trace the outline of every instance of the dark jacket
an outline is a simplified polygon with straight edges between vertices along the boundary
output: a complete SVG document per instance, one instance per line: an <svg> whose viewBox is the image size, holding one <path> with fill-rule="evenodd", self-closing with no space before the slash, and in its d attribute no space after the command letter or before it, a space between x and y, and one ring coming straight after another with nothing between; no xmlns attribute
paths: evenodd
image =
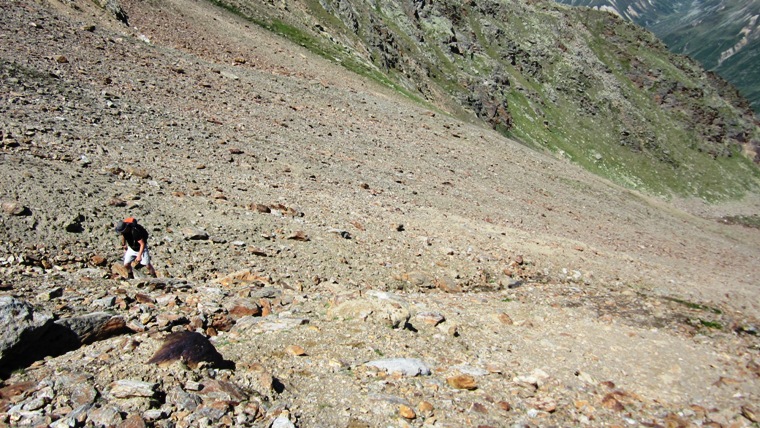
<svg viewBox="0 0 760 428"><path fill-rule="evenodd" d="M139 224L135 223L130 223L127 228L122 234L124 237L128 246L135 251L139 251L140 247L139 240L144 240L147 249L148 233L144 227Z"/></svg>

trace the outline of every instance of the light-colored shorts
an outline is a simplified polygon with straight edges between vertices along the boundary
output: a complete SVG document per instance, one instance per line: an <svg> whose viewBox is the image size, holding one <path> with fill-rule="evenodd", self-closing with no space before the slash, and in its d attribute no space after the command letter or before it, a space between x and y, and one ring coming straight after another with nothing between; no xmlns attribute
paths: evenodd
<svg viewBox="0 0 760 428"><path fill-rule="evenodd" d="M128 246L127 247L124 257L124 265L128 265L134 260L135 260L139 252L134 250ZM142 258L140 264L146 267L150 265L150 254L148 248L146 247L143 252Z"/></svg>

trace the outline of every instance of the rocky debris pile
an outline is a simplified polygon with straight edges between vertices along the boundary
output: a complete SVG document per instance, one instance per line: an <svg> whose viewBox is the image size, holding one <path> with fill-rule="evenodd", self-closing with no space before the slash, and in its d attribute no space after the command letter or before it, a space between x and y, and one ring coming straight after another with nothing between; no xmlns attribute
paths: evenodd
<svg viewBox="0 0 760 428"><path fill-rule="evenodd" d="M12 373L0 389L0 421L15 426L281 426L462 426L472 422L480 426L501 426L506 419L520 425L593 425L626 421L632 424L712 424L716 426L749 426L755 416L752 400L760 369L751 347L757 347L757 337L704 328L689 334L664 325L661 332L630 319L625 325L606 315L593 322L594 296L589 289L581 297L573 286L527 283L516 289L481 293L393 293L353 289L335 284L320 294L262 285L251 271L240 271L205 284L165 278L123 281L105 279L82 284L82 288L35 301L54 312L42 316L28 303L5 297L2 302L3 319L3 358L22 341L31 349L46 338L20 331L28 318L37 326L53 322L79 332L81 346L53 358L41 359ZM112 315L60 316L61 308L88 295L98 295L97 289L108 290L86 304L107 310ZM706 370L716 383L704 389L709 401L689 402L689 390L706 377L693 378L693 370ZM640 341L664 344L654 359L630 354ZM99 319L104 327L119 318L126 329L76 328L85 319ZM653 378L628 378L628 370L653 370ZM661 316L670 315L674 326L681 322L676 310L663 305ZM717 356L712 350L717 344L737 357ZM661 390L663 381L671 390Z"/></svg>

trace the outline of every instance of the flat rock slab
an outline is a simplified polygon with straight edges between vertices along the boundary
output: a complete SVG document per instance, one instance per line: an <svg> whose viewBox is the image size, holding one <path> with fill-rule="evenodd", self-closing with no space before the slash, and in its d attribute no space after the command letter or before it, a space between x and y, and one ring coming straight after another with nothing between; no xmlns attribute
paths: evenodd
<svg viewBox="0 0 760 428"><path fill-rule="evenodd" d="M398 373L407 376L416 376L420 375L425 376L432 374L430 368L422 361L418 359L402 358L397 358L393 359L389 359L377 360L366 363L365 366L372 367L388 372L389 374Z"/></svg>

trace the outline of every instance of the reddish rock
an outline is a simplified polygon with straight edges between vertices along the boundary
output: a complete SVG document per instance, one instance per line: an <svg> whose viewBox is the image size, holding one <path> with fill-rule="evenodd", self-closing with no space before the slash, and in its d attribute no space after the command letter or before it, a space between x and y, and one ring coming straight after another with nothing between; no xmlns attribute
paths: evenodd
<svg viewBox="0 0 760 428"><path fill-rule="evenodd" d="M499 321L500 322L505 325L513 325L514 323L510 316L508 314L502 312L495 315Z"/></svg>
<svg viewBox="0 0 760 428"><path fill-rule="evenodd" d="M286 239L291 240L293 240L305 242L310 240L309 236L303 231L300 231L300 230L288 235Z"/></svg>
<svg viewBox="0 0 760 428"><path fill-rule="evenodd" d="M156 300L152 297L149 295L141 293L137 293L136 295L135 293L135 300L140 303L147 304L155 304Z"/></svg>
<svg viewBox="0 0 760 428"><path fill-rule="evenodd" d="M404 418L407 419L411 420L416 418L417 416L414 410L410 407L406 405L400 403L399 408L399 415Z"/></svg>
<svg viewBox="0 0 760 428"><path fill-rule="evenodd" d="M220 380L213 380L204 381L202 389L197 393L206 400L222 401L228 403L232 402L237 404L244 401L248 398L243 389L232 383Z"/></svg>
<svg viewBox="0 0 760 428"><path fill-rule="evenodd" d="M117 424L117 428L147 428L146 422L144 420L140 415L136 414L130 414L127 418L118 425Z"/></svg>
<svg viewBox="0 0 760 428"><path fill-rule="evenodd" d="M472 390L477 389L477 384L473 376L469 375L458 375L446 379L447 384L454 388L459 389Z"/></svg>
<svg viewBox="0 0 760 428"><path fill-rule="evenodd" d="M262 308L257 303L250 301L239 300L234 302L228 310L230 316L236 319L241 318L245 316L260 316L262 313Z"/></svg>
<svg viewBox="0 0 760 428"><path fill-rule="evenodd" d="M621 402L619 401L614 393L608 393L602 400L602 405L607 408L616 411L621 412L625 410L625 408Z"/></svg>
<svg viewBox="0 0 760 428"><path fill-rule="evenodd" d="M104 256L98 255L93 255L90 259L90 261L91 265L101 267L106 266L108 262L106 258Z"/></svg>
<svg viewBox="0 0 760 428"><path fill-rule="evenodd" d="M231 317L225 314L218 313L213 315L213 317L209 325L218 331L222 331L225 332L230 330L234 326L235 322Z"/></svg>
<svg viewBox="0 0 760 428"><path fill-rule="evenodd" d="M435 286L442 291L448 293L460 293L464 290L452 279L448 277L443 277L435 279Z"/></svg>

